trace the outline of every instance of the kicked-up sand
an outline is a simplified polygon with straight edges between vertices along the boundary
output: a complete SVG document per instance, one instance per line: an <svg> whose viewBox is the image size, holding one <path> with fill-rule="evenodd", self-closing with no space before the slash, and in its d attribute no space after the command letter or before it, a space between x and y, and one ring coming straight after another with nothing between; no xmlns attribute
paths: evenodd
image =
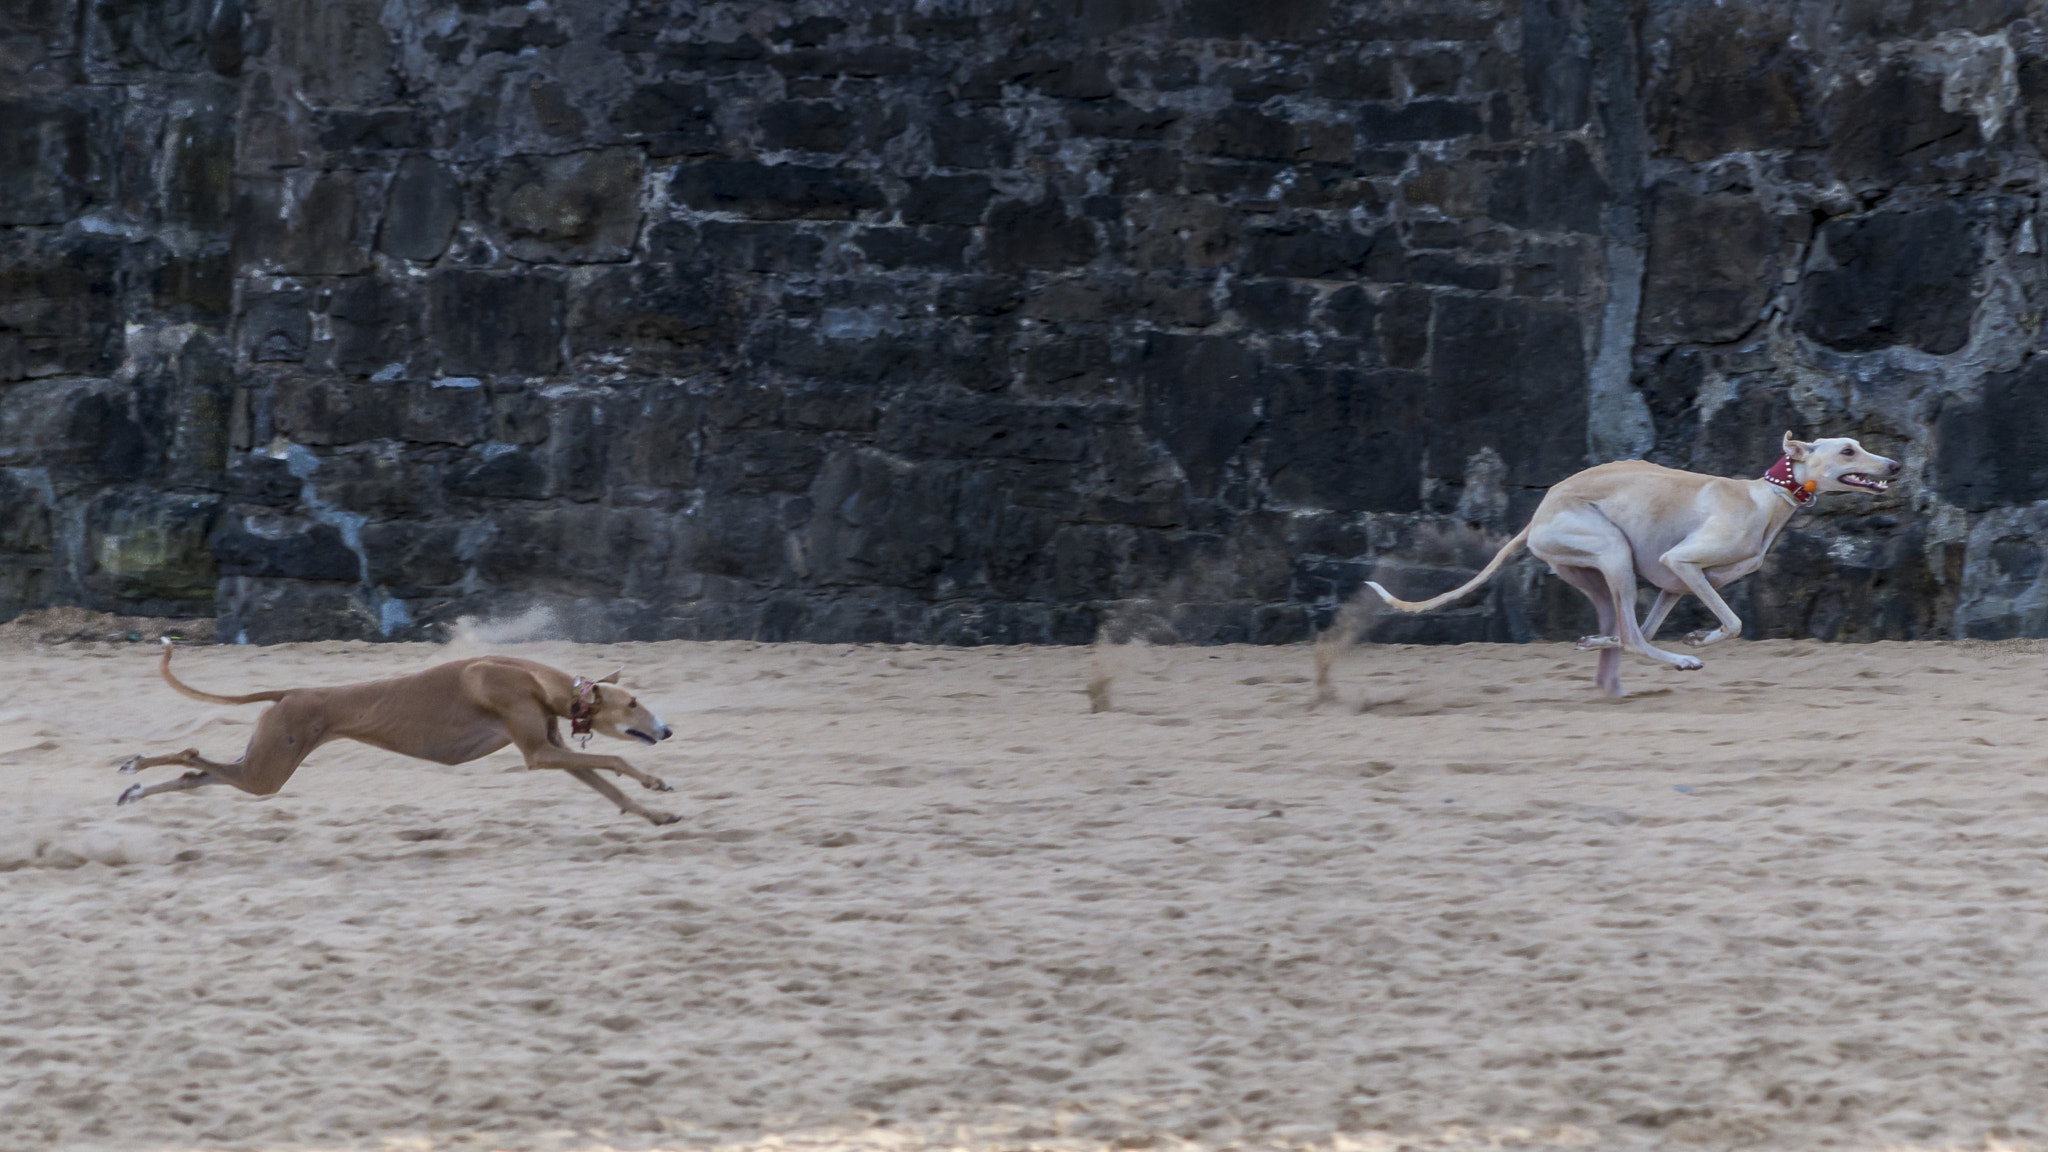
<svg viewBox="0 0 2048 1152"><path fill-rule="evenodd" d="M9 679L0 704L0 1148L142 1150L744 1148L2032 1148L2048 1143L2048 680L2035 645L1727 643L1690 675L1627 661L1631 700L1605 702L1589 682L1595 658L1558 645L1354 649L1339 661L1320 705L1309 647L1050 649L713 644L519 645L508 650L589 675L615 668L679 733L659 748L599 741L677 787L650 800L684 817L664 828L624 817L573 778L523 771L514 752L444 768L345 743L324 748L270 799L214 787L115 808L122 757L190 746L233 757L261 708L196 704L157 680L153 644L15 642L0 651ZM186 649L178 668L193 685L222 693L395 676L462 652L427 645L310 644Z"/></svg>

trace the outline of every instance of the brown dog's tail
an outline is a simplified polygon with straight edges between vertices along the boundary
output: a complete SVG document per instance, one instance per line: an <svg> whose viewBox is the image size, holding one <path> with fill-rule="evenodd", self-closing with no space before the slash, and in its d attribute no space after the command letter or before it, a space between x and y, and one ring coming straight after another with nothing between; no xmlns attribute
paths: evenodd
<svg viewBox="0 0 2048 1152"><path fill-rule="evenodd" d="M1495 574L1508 558L1521 548L1527 539L1530 529L1526 527L1507 542L1484 568L1464 585L1424 601L1407 601L1396 598L1378 583L1367 581L1367 585L1387 604L1401 611L1415 613L1430 611L1461 598L1484 584Z"/></svg>
<svg viewBox="0 0 2048 1152"><path fill-rule="evenodd" d="M279 700L287 694L287 690L275 690L236 696L224 696L203 692L186 685L174 676L170 669L173 646L169 638L164 638L160 672L164 680L177 692L192 699L210 703L235 705Z"/></svg>

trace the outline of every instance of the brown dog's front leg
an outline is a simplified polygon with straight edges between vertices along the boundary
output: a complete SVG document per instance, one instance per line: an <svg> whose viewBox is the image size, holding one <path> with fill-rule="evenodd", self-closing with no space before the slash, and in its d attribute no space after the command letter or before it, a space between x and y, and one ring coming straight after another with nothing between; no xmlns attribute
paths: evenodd
<svg viewBox="0 0 2048 1152"><path fill-rule="evenodd" d="M587 768L567 768L568 774L580 780L618 805L623 813L638 815L657 825L674 823L680 820L680 815L657 812L646 808L629 799L625 794L608 781L599 776L595 770Z"/></svg>

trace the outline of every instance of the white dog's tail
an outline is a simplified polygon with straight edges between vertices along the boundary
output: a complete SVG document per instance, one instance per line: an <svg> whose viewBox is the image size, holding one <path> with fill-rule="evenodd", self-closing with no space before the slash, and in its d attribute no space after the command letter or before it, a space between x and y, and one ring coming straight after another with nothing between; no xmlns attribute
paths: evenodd
<svg viewBox="0 0 2048 1152"><path fill-rule="evenodd" d="M1509 540L1483 569L1464 585L1424 601L1407 601L1396 598L1378 583L1370 581L1365 582L1386 604L1401 611L1415 613L1430 611L1461 598L1486 583L1512 555L1522 547L1530 532L1526 525L1523 530Z"/></svg>

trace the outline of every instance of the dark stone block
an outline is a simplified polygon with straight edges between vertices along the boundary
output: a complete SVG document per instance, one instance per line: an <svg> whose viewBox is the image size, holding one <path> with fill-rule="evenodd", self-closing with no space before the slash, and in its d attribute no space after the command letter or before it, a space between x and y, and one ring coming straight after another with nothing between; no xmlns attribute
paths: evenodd
<svg viewBox="0 0 2048 1152"><path fill-rule="evenodd" d="M1419 373L1396 371L1363 372L1349 368L1306 367L1275 372L1271 392L1270 425L1260 457L1271 496L1288 505L1351 511L1412 512L1420 509L1426 378Z"/></svg>
<svg viewBox="0 0 2048 1152"><path fill-rule="evenodd" d="M1090 262L1098 252L1095 234L1086 221L1072 217L1057 199L1035 203L1005 201L989 211L985 243L985 257L994 270L1009 272L1030 269L1059 269Z"/></svg>
<svg viewBox="0 0 2048 1152"><path fill-rule="evenodd" d="M571 34L556 23L548 19L531 18L518 25L485 25L480 29L475 42L478 57L493 53L517 55L529 49L552 48L568 43Z"/></svg>
<svg viewBox="0 0 2048 1152"><path fill-rule="evenodd" d="M1378 333L1381 355L1389 365L1407 368L1420 366L1427 359L1433 297L1427 290L1408 288L1389 292L1383 302L1383 309L1378 322Z"/></svg>
<svg viewBox="0 0 2048 1152"><path fill-rule="evenodd" d="M425 156L409 156L400 162L389 189L384 217L378 240L378 249L388 255L415 261L432 261L441 256L461 215L461 185L459 176L447 167Z"/></svg>
<svg viewBox="0 0 2048 1152"><path fill-rule="evenodd" d="M270 644L317 639L326 640L364 639L381 636L378 622L358 594L355 582L313 582L273 578L227 577L219 581L215 601L218 635L235 643Z"/></svg>
<svg viewBox="0 0 2048 1152"><path fill-rule="evenodd" d="M1336 224L1319 229L1304 225L1291 225L1255 233L1249 239L1249 251L1242 270L1255 275L1317 279L1348 278L1361 274L1374 251L1377 240Z"/></svg>
<svg viewBox="0 0 2048 1152"><path fill-rule="evenodd" d="M529 102L543 131L552 137L560 139L581 139L588 130L588 120L572 101L566 89L559 83L542 81L537 78L529 82L528 89Z"/></svg>
<svg viewBox="0 0 2048 1152"><path fill-rule="evenodd" d="M1781 381L1769 373L1734 381L1730 395L1714 412L1691 447L1690 469L1722 476L1749 477L1760 476L1782 453L1782 436L1785 431L1805 432L1805 419L1792 404Z"/></svg>
<svg viewBox="0 0 2048 1152"><path fill-rule="evenodd" d="M923 228L881 227L861 229L854 237L854 243L866 258L884 268L929 268L957 271L965 271L965 250L974 238L967 228L927 227Z"/></svg>
<svg viewBox="0 0 2048 1152"><path fill-rule="evenodd" d="M275 385L273 420L277 432L300 444L316 446L344 445L396 437L400 416L395 385L317 378Z"/></svg>
<svg viewBox="0 0 2048 1152"><path fill-rule="evenodd" d="M908 224L974 225L980 223L993 194L989 180L983 176L931 176L908 181L908 190L900 206L901 218Z"/></svg>
<svg viewBox="0 0 2048 1152"><path fill-rule="evenodd" d="M502 163L494 174L485 197L494 227L505 240L505 250L516 259L538 262L565 263L616 261L628 257L639 230L642 163L637 150L618 149L550 156L515 156Z"/></svg>
<svg viewBox="0 0 2048 1152"><path fill-rule="evenodd" d="M230 253L223 249L189 254L156 252L157 262L150 272L149 289L155 307L161 309L167 318L192 319L211 324L225 322L233 308L234 268Z"/></svg>
<svg viewBox="0 0 2048 1152"><path fill-rule="evenodd" d="M1178 36L1204 38L1223 38L1302 42L1315 40L1325 32L1331 17L1331 0L1281 0L1260 4L1245 4L1229 0L1190 0L1174 30Z"/></svg>
<svg viewBox="0 0 2048 1152"><path fill-rule="evenodd" d="M217 497L126 490L103 493L92 502L86 518L92 569L85 581L89 590L118 600L156 606L162 615L165 608L183 608L211 601L219 572L206 541L220 511Z"/></svg>
<svg viewBox="0 0 2048 1152"><path fill-rule="evenodd" d="M770 65L790 77L852 77L866 79L901 76L930 71L933 63L932 59L918 50L891 44L870 44L839 49L801 49L770 57Z"/></svg>
<svg viewBox="0 0 2048 1152"><path fill-rule="evenodd" d="M1232 285L1230 306L1252 328L1284 331L1294 331L1306 326L1314 295L1307 287L1287 280L1237 280Z"/></svg>
<svg viewBox="0 0 2048 1152"><path fill-rule="evenodd" d="M329 109L321 114L318 141L321 148L336 152L381 151L424 148L431 143L428 127L412 109Z"/></svg>
<svg viewBox="0 0 2048 1152"><path fill-rule="evenodd" d="M452 375L524 374L541 376L558 370L563 321L563 288L559 281L536 275L502 275L466 270L448 270L436 273L430 282L431 318L442 351L442 370Z"/></svg>
<svg viewBox="0 0 2048 1152"><path fill-rule="evenodd" d="M1518 227L1598 233L1609 190L1585 148L1576 140L1540 147L1512 160L1496 173L1489 193L1488 211L1495 219Z"/></svg>
<svg viewBox="0 0 2048 1152"><path fill-rule="evenodd" d="M105 375L112 372L121 355L123 339L116 288L123 255L119 241L109 237L52 238L41 243L0 234L0 338L14 346L5 378L20 379L65 374Z"/></svg>
<svg viewBox="0 0 2048 1152"><path fill-rule="evenodd" d="M1166 137L1183 116L1180 110L1166 106L1142 108L1119 99L1080 102L1070 105L1067 112L1067 121L1076 136L1131 140L1157 140Z"/></svg>
<svg viewBox="0 0 2048 1152"><path fill-rule="evenodd" d="M1945 109L1941 75L1916 71L1909 60L1893 58L1877 67L1871 83L1863 83L1861 76L1844 76L1841 86L1829 94L1824 110L1830 159L1838 176L1855 189L1887 189L1902 183L1942 179L1957 174L1955 164L1968 165L1983 143L1977 121L1966 108Z"/></svg>
<svg viewBox="0 0 2048 1152"><path fill-rule="evenodd" d="M2024 0L1844 0L1836 16L1845 31L1856 36L1879 40L1930 38L1942 32L1957 31L1976 33L1995 33L2016 21L2026 18L2028 7Z"/></svg>
<svg viewBox="0 0 2048 1152"><path fill-rule="evenodd" d="M1808 273L1802 288L1797 325L1802 332L1828 346L1845 351L1866 351L1904 343L1935 354L1953 353L1967 343L1976 306L1973 291L1981 249L1971 221L1961 208L1947 202L1915 211L1880 213L1860 218L1830 221L1818 233L1832 267Z"/></svg>
<svg viewBox="0 0 2048 1152"><path fill-rule="evenodd" d="M113 161L107 150L114 140L115 113L105 98L86 91L57 94L0 96L0 122L10 126L0 137L0 225L61 224L113 191L105 185Z"/></svg>
<svg viewBox="0 0 2048 1152"><path fill-rule="evenodd" d="M671 194L684 204L702 210L737 212L763 220L818 219L851 219L860 212L885 207L881 194L870 184L849 171L791 165L766 165L736 161L708 161L679 166L671 184Z"/></svg>
<svg viewBox="0 0 2048 1152"><path fill-rule="evenodd" d="M225 514L208 542L221 574L231 576L273 577L300 580L357 580L362 572L362 562L337 529L328 524L270 517L248 519L239 511Z"/></svg>
<svg viewBox="0 0 2048 1152"><path fill-rule="evenodd" d="M824 240L814 232L783 224L732 223L712 221L703 224L701 234L704 253L714 262L739 271L769 273L794 273L814 271L820 263L825 249Z"/></svg>
<svg viewBox="0 0 2048 1152"><path fill-rule="evenodd" d="M1014 136L1007 125L992 116L972 111L955 111L938 114L928 126L935 164L945 167L971 169L999 168L1009 165L1014 145Z"/></svg>
<svg viewBox="0 0 2048 1152"><path fill-rule="evenodd" d="M1349 125L1297 121L1271 116L1241 105L1224 109L1192 135L1192 148L1205 153L1251 159L1334 162L1341 163L1350 160L1353 150L1353 132Z"/></svg>
<svg viewBox="0 0 2048 1152"><path fill-rule="evenodd" d="M772 586L792 583L790 534L783 522L786 497L720 495L706 500L690 521L690 531L682 543L679 564L684 571Z"/></svg>
<svg viewBox="0 0 2048 1152"><path fill-rule="evenodd" d="M401 438L410 443L468 446L484 440L489 434L492 412L490 397L481 385L470 380L458 383L459 379L413 382L404 387L404 406L398 431Z"/></svg>
<svg viewBox="0 0 2048 1152"><path fill-rule="evenodd" d="M1797 47L1789 18L1762 7L1703 7L1689 8L1667 36L1673 55L1670 65L1651 74L1645 114L1648 130L1660 152L1697 163L1728 153L1806 147L1819 141L1809 106L1812 69L1808 55Z"/></svg>
<svg viewBox="0 0 2048 1152"><path fill-rule="evenodd" d="M1587 407L1583 339L1579 318L1567 309L1520 300L1446 295L1436 299L1425 423L1431 473L1448 481L1462 481L1467 460L1483 448L1491 448L1506 465L1506 482L1517 487L1547 487L1586 466Z"/></svg>
<svg viewBox="0 0 2048 1152"><path fill-rule="evenodd" d="M1943 499L1968 511L1979 512L2048 499L2048 357L2034 356L2016 371L1985 374L1979 398L1944 397L1935 416L1937 485Z"/></svg>
<svg viewBox="0 0 2048 1152"><path fill-rule="evenodd" d="M537 500L545 497L548 490L547 471L533 453L507 444L488 445L478 456L465 461L449 472L449 492L457 496L472 498L516 500Z"/></svg>
<svg viewBox="0 0 2048 1152"><path fill-rule="evenodd" d="M1380 308L1364 289L1356 285L1346 285L1323 300L1318 316L1319 323L1326 330L1342 336L1372 337Z"/></svg>
<svg viewBox="0 0 2048 1152"><path fill-rule="evenodd" d="M813 579L820 584L873 584L918 590L931 586L954 548L957 466L945 464L911 465L865 449L840 449L826 459L809 491L814 513L805 535L806 551Z"/></svg>
<svg viewBox="0 0 2048 1152"><path fill-rule="evenodd" d="M1357 55L1355 48L1342 55L1318 64L1313 73L1312 91L1318 96L1328 99L1351 101L1390 101L1396 98L1395 78L1392 57Z"/></svg>
<svg viewBox="0 0 2048 1152"><path fill-rule="evenodd" d="M1700 196L1668 185L1654 191L1648 225L1649 242L1638 323L1638 341L1651 345L1687 342L1718 343L1735 340L1757 323L1761 309L1777 289L1780 255L1785 239L1780 220L1767 214L1755 200Z"/></svg>
<svg viewBox="0 0 2048 1152"><path fill-rule="evenodd" d="M264 6L264 22L280 63L296 72L299 89L310 104L373 107L394 104L400 92L396 69L399 53L389 30L382 25L382 0L281 0Z"/></svg>
<svg viewBox="0 0 2048 1152"><path fill-rule="evenodd" d="M1442 99L1423 99L1392 107L1367 104L1358 109L1359 132L1362 139L1377 144L1413 141L1442 140L1477 134L1483 131L1484 124L1476 107L1470 104Z"/></svg>
<svg viewBox="0 0 2048 1152"><path fill-rule="evenodd" d="M164 143L166 155L161 179L165 220L203 232L225 237L232 225L235 140L235 103L233 89L223 85L206 92L166 125Z"/></svg>
<svg viewBox="0 0 2048 1152"><path fill-rule="evenodd" d="M53 541L51 507L44 495L34 484L24 482L5 472L0 472L0 553L16 559L23 554L49 554Z"/></svg>
<svg viewBox="0 0 2048 1152"><path fill-rule="evenodd" d="M854 123L851 114L843 107L826 101L800 100L780 102L766 106L760 112L764 146L768 148L837 153L845 150L854 140Z"/></svg>
<svg viewBox="0 0 2048 1152"><path fill-rule="evenodd" d="M305 360L309 335L309 298L303 290L293 289L262 293L253 287L247 291L240 325L245 353L253 362L296 362Z"/></svg>
<svg viewBox="0 0 2048 1152"><path fill-rule="evenodd" d="M242 454L234 458L225 471L226 493L232 502L278 508L290 508L298 502L303 485L299 478L291 474L287 461L266 455Z"/></svg>
<svg viewBox="0 0 2048 1152"><path fill-rule="evenodd" d="M704 431L701 471L706 492L719 495L758 495L774 493L802 493L809 488L825 456L824 439L817 434L770 429L727 429L712 425Z"/></svg>
<svg viewBox="0 0 2048 1152"><path fill-rule="evenodd" d="M450 590L466 581L469 565L462 559L461 530L456 526L399 521L365 525L360 536L370 584L384 588L389 594L402 598L419 598L438 590Z"/></svg>
<svg viewBox="0 0 2048 1152"><path fill-rule="evenodd" d="M248 178L241 181L235 213L237 226L236 247L246 270L288 275L352 274L366 268L369 256L362 238L356 174L345 170L278 178Z"/></svg>
<svg viewBox="0 0 2048 1152"><path fill-rule="evenodd" d="M719 277L712 267L697 264L643 264L607 270L585 283L576 295L567 330L571 355L580 359L603 356L611 370L642 371L657 375L680 374L720 362L731 336Z"/></svg>
<svg viewBox="0 0 2048 1152"><path fill-rule="evenodd" d="M613 116L613 123L627 136L648 138L651 154L657 157L715 152L718 142L713 103L707 89L703 84L663 82L637 87Z"/></svg>
<svg viewBox="0 0 2048 1152"><path fill-rule="evenodd" d="M878 445L911 458L983 459L992 458L1078 463L1087 457L1092 413L1076 405L1023 404L980 396L962 396L896 404L885 410L878 433Z"/></svg>
<svg viewBox="0 0 2048 1152"><path fill-rule="evenodd" d="M150 401L162 399L160 392L150 395L138 390L136 395L113 395L95 390L76 395L64 417L62 446L52 454L96 481L139 481L159 476L163 462L163 428Z"/></svg>
<svg viewBox="0 0 2048 1152"><path fill-rule="evenodd" d="M1584 30L1582 0L1525 0L1522 9L1522 72L1532 118L1546 128L1569 131L1579 128L1589 118L1592 83L1590 48Z"/></svg>
<svg viewBox="0 0 2048 1152"><path fill-rule="evenodd" d="M94 18L104 31L111 61L122 67L154 69L171 72L191 72L209 69L213 58L229 39L226 28L216 26L216 0L98 0L92 6ZM233 40L239 40L239 11L237 7Z"/></svg>
<svg viewBox="0 0 2048 1152"><path fill-rule="evenodd" d="M1135 365L1142 389L1142 426L1180 462L1195 496L1214 496L1260 424L1266 389L1263 367L1244 343L1229 337L1184 336L1159 333L1146 336Z"/></svg>
<svg viewBox="0 0 2048 1152"><path fill-rule="evenodd" d="M412 342L424 308L412 283L370 275L345 279L334 288L325 307L332 344L325 352L323 366L343 374L365 376L386 372L394 366L403 371L413 357Z"/></svg>

